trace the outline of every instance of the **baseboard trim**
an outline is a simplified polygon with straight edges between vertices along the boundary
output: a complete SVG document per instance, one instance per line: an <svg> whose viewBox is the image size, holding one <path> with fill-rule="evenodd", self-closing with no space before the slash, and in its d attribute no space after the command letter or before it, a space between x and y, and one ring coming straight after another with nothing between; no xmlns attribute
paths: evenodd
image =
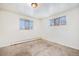
<svg viewBox="0 0 79 59"><path fill-rule="evenodd" d="M34 41L32 40L42 39L40 37L36 37L36 38L27 39L16 41L11 43L7 43L1 46L0 47L1 48L14 45L19 44L25 42Z"/></svg>

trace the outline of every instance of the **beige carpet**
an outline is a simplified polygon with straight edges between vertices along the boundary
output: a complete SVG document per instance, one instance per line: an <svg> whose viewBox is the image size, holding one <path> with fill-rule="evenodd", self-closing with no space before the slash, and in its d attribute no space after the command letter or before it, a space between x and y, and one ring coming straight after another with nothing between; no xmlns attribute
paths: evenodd
<svg viewBox="0 0 79 59"><path fill-rule="evenodd" d="M51 42L50 42L46 40L38 39L39 40L35 40L28 42L21 43L9 46L8 47L0 48L0 56L79 56L79 50L73 49L62 45Z"/></svg>

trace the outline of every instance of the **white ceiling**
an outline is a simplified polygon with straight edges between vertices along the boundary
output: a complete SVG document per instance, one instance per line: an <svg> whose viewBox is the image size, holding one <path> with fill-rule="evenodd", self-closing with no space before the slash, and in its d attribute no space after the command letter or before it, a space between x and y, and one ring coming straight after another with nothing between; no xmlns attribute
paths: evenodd
<svg viewBox="0 0 79 59"><path fill-rule="evenodd" d="M33 8L26 3L1 3L0 6L0 8L7 10L8 10L19 13L24 14L24 15L38 18L42 18L47 17L51 15L65 11L73 8L77 6L79 6L79 4L77 3L39 3L39 6L37 8Z"/></svg>

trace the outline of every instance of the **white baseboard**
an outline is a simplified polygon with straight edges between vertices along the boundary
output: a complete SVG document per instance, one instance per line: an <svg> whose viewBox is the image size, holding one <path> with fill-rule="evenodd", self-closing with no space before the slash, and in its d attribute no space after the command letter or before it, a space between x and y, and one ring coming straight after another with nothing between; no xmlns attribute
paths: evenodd
<svg viewBox="0 0 79 59"><path fill-rule="evenodd" d="M36 38L26 39L17 41L4 43L0 45L0 48L12 45L20 43L27 42L34 40L41 39L47 40L51 42L53 42L55 41L48 40L47 38L43 37L34 37ZM71 47L71 48L79 50L79 48L77 48L73 46L67 45L63 43L59 42L55 42L56 43L69 47Z"/></svg>
<svg viewBox="0 0 79 59"><path fill-rule="evenodd" d="M27 42L34 40L40 39L40 37L35 37L37 38L26 39L17 41L11 42L7 42L0 45L0 48L5 47L16 44L20 43Z"/></svg>

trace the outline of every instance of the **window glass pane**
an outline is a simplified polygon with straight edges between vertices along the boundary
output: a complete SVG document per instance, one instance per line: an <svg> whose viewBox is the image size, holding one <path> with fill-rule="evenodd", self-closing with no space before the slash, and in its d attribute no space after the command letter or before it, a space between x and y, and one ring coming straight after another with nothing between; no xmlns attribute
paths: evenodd
<svg viewBox="0 0 79 59"><path fill-rule="evenodd" d="M29 29L29 20L25 20L25 28L26 30Z"/></svg>
<svg viewBox="0 0 79 59"><path fill-rule="evenodd" d="M24 23L25 23L23 19L20 19L20 29L25 29Z"/></svg>
<svg viewBox="0 0 79 59"><path fill-rule="evenodd" d="M55 27L57 25L59 25L60 18L56 18L55 20L54 18L54 23Z"/></svg>
<svg viewBox="0 0 79 59"><path fill-rule="evenodd" d="M33 27L33 21L31 21L29 22L30 28L31 30Z"/></svg>
<svg viewBox="0 0 79 59"><path fill-rule="evenodd" d="M62 16L60 19L60 24L62 25L66 25L66 16Z"/></svg>
<svg viewBox="0 0 79 59"><path fill-rule="evenodd" d="M52 19L50 19L50 26L53 26L54 24L54 20Z"/></svg>

